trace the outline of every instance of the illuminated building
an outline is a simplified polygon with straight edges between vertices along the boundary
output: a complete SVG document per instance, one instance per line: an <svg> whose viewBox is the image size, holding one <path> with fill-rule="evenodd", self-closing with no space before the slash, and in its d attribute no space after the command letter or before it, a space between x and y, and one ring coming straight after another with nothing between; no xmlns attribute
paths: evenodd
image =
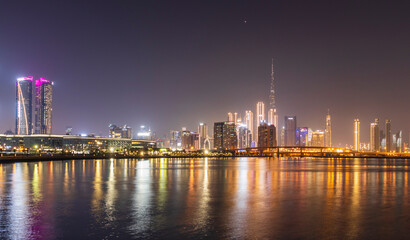
<svg viewBox="0 0 410 240"><path fill-rule="evenodd" d="M206 124L202 123L200 123L198 127L199 139L199 149L204 149L204 142L206 138L207 140L208 134L208 129Z"/></svg>
<svg viewBox="0 0 410 240"><path fill-rule="evenodd" d="M152 140L152 136L151 131L149 128L148 131L144 125L142 125L140 126L140 130L137 134L137 139L142 140Z"/></svg>
<svg viewBox="0 0 410 240"><path fill-rule="evenodd" d="M303 128L297 128L296 131L296 146L310 146L312 138L312 131L311 129L306 127L301 127Z"/></svg>
<svg viewBox="0 0 410 240"><path fill-rule="evenodd" d="M332 146L331 135L331 119L329 111L328 110L328 114L326 116L325 133L325 147L330 147Z"/></svg>
<svg viewBox="0 0 410 240"><path fill-rule="evenodd" d="M182 149L191 150L198 150L199 148L199 142L200 136L199 138L199 133L192 132L185 129L182 130L181 137Z"/></svg>
<svg viewBox="0 0 410 240"><path fill-rule="evenodd" d="M257 129L264 120L265 122L265 106L263 102L257 102L256 109L256 130L257 130ZM256 132L256 139L258 139L257 132L257 131Z"/></svg>
<svg viewBox="0 0 410 240"><path fill-rule="evenodd" d="M52 134L52 102L53 82L50 81L43 78L38 79L40 80L35 80L34 104L35 108L34 125L34 134Z"/></svg>
<svg viewBox="0 0 410 240"><path fill-rule="evenodd" d="M246 128L250 131L251 137L251 141L254 141L254 121L253 112L249 110L245 112L245 120Z"/></svg>
<svg viewBox="0 0 410 240"><path fill-rule="evenodd" d="M385 135L386 143L385 141L386 149L385 147L386 151L386 152L390 152L391 150L391 142L392 138L391 127L391 122L390 120L386 120L385 123Z"/></svg>
<svg viewBox="0 0 410 240"><path fill-rule="evenodd" d="M236 125L238 122L237 123L238 120L238 114L236 111L234 114L234 118L233 121Z"/></svg>
<svg viewBox="0 0 410 240"><path fill-rule="evenodd" d="M284 146L295 146L296 144L296 116L285 116L285 127L284 142L285 142Z"/></svg>
<svg viewBox="0 0 410 240"><path fill-rule="evenodd" d="M133 138L132 132L132 128L126 125L125 125L122 127L121 138L129 138L129 139Z"/></svg>
<svg viewBox="0 0 410 240"><path fill-rule="evenodd" d="M251 134L249 129L247 129L247 126L243 124L242 124L238 126L238 132L237 130L238 138L238 148L246 148L251 147L251 142L252 142L251 138Z"/></svg>
<svg viewBox="0 0 410 240"><path fill-rule="evenodd" d="M276 131L276 127L272 124L270 125L265 122L264 122L259 126L258 127L258 147L273 147L277 146Z"/></svg>
<svg viewBox="0 0 410 240"><path fill-rule="evenodd" d="M123 129L113 124L110 124L109 127L109 137L112 138L121 138L122 130Z"/></svg>
<svg viewBox="0 0 410 240"><path fill-rule="evenodd" d="M284 125L281 129L280 134L280 146L285 146L285 129Z"/></svg>
<svg viewBox="0 0 410 240"><path fill-rule="evenodd" d="M31 77L26 77L18 78L16 85L16 128L15 133L19 135L28 135L32 134L32 93L33 77L29 76Z"/></svg>
<svg viewBox="0 0 410 240"><path fill-rule="evenodd" d="M231 150L236 148L237 146L237 140L236 127L234 123L232 122L217 122L215 123L214 124L214 147L218 150Z"/></svg>
<svg viewBox="0 0 410 240"><path fill-rule="evenodd" d="M397 133L393 135L393 149L394 151L399 153L402 152L403 148L402 133L402 131L401 131L397 132Z"/></svg>
<svg viewBox="0 0 410 240"><path fill-rule="evenodd" d="M317 131L312 132L312 137L310 146L317 147L323 147L324 145L324 131L317 130Z"/></svg>
<svg viewBox="0 0 410 240"><path fill-rule="evenodd" d="M182 149L182 145L181 132L179 131L172 130L170 131L169 140L169 147L174 150L178 150Z"/></svg>
<svg viewBox="0 0 410 240"><path fill-rule="evenodd" d="M275 88L274 73L273 60L272 58L271 75L271 81L269 99L269 107L270 109L268 111L268 124L272 125L273 124L276 128L277 129L276 134L276 139L278 139L278 117L276 107L276 103Z"/></svg>
<svg viewBox="0 0 410 240"><path fill-rule="evenodd" d="M359 119L354 119L354 150L356 151L360 151L360 123Z"/></svg>
<svg viewBox="0 0 410 240"><path fill-rule="evenodd" d="M379 119L376 118L374 123L371 123L370 130L370 151L375 152L381 151L380 150L380 134Z"/></svg>
<svg viewBox="0 0 410 240"><path fill-rule="evenodd" d="M228 112L227 117L227 121L229 122L233 122L234 120L233 114L230 112Z"/></svg>

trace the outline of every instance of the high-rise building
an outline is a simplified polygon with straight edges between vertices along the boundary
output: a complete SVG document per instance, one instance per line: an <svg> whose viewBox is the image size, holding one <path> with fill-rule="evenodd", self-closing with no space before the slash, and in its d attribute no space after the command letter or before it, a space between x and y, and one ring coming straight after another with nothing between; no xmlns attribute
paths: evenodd
<svg viewBox="0 0 410 240"><path fill-rule="evenodd" d="M330 147L332 146L331 135L331 117L329 112L328 110L328 114L326 116L325 134L325 147Z"/></svg>
<svg viewBox="0 0 410 240"><path fill-rule="evenodd" d="M52 134L52 102L53 82L50 81L43 78L38 79L40 80L35 80L35 87L34 100L35 106L34 129L34 134Z"/></svg>
<svg viewBox="0 0 410 240"><path fill-rule="evenodd" d="M255 139L258 139L257 132L258 134L257 129L261 124L261 123L265 121L265 104L262 102L257 102L256 109L256 133L255 131L256 136Z"/></svg>
<svg viewBox="0 0 410 240"><path fill-rule="evenodd" d="M402 131L401 131L397 132L397 133L393 135L393 149L394 151L399 153L402 152L403 148L403 144Z"/></svg>
<svg viewBox="0 0 410 240"><path fill-rule="evenodd" d="M121 138L133 139L131 138L133 138L132 129L130 126L124 125L122 128L121 134Z"/></svg>
<svg viewBox="0 0 410 240"><path fill-rule="evenodd" d="M376 118L374 123L371 123L370 132L370 151L375 152L381 151L380 150L380 134L379 119Z"/></svg>
<svg viewBox="0 0 410 240"><path fill-rule="evenodd" d="M235 111L233 121L236 125L237 124L238 118L238 113L236 112Z"/></svg>
<svg viewBox="0 0 410 240"><path fill-rule="evenodd" d="M385 141L386 148L386 152L390 152L391 150L391 142L392 138L391 127L391 122L390 120L386 120L385 123L385 135L386 143Z"/></svg>
<svg viewBox="0 0 410 240"><path fill-rule="evenodd" d="M317 130L312 133L312 138L310 146L317 147L323 147L324 145L324 131Z"/></svg>
<svg viewBox="0 0 410 240"><path fill-rule="evenodd" d="M16 92L16 127L15 134L22 135L28 135L32 134L32 93L33 77L22 77L17 79Z"/></svg>
<svg viewBox="0 0 410 240"><path fill-rule="evenodd" d="M273 147L277 146L276 132L276 128L273 124L271 125L270 125L265 122L258 127L258 147Z"/></svg>
<svg viewBox="0 0 410 240"><path fill-rule="evenodd" d="M284 146L295 146L296 144L296 116L285 116L285 131L284 142L285 140Z"/></svg>
<svg viewBox="0 0 410 240"><path fill-rule="evenodd" d="M356 151L360 151L360 123L359 119L354 119L354 150Z"/></svg>
<svg viewBox="0 0 410 240"><path fill-rule="evenodd" d="M280 146L285 146L285 128L283 125L280 131Z"/></svg>
<svg viewBox="0 0 410 240"><path fill-rule="evenodd" d="M251 143L252 141L251 139L251 135L250 131L245 124L242 124L238 126L238 132L237 130L238 136L238 148L247 148L251 147Z"/></svg>
<svg viewBox="0 0 410 240"><path fill-rule="evenodd" d="M268 120L268 124L273 124L276 128L277 129L276 134L276 139L278 139L279 132L278 129L278 118L276 106L275 86L274 75L274 71L273 60L272 58L271 75L271 81L269 98L270 102L269 100Z"/></svg>
<svg viewBox="0 0 410 240"><path fill-rule="evenodd" d="M254 141L254 119L253 112L249 110L245 112L245 120L246 128L250 131L251 137L251 141Z"/></svg>
<svg viewBox="0 0 410 240"><path fill-rule="evenodd" d="M311 129L306 127L301 127L303 128L297 128L296 133L296 146L309 146L311 145L312 137L312 131Z"/></svg>
<svg viewBox="0 0 410 240"><path fill-rule="evenodd" d="M206 138L207 140L208 134L208 129L206 124L204 123L200 123L198 127L199 139L199 149L204 149L204 142Z"/></svg>
<svg viewBox="0 0 410 240"><path fill-rule="evenodd" d="M218 122L214 123L214 147L219 150L231 150L237 148L237 138L236 127L234 123L232 122Z"/></svg>
<svg viewBox="0 0 410 240"><path fill-rule="evenodd" d="M233 122L234 121L234 117L232 113L230 112L228 112L227 117L227 121L229 122Z"/></svg>

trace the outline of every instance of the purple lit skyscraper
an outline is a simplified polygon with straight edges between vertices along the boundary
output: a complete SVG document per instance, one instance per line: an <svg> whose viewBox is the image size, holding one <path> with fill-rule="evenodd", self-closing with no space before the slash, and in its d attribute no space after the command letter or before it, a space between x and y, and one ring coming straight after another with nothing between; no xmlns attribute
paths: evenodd
<svg viewBox="0 0 410 240"><path fill-rule="evenodd" d="M22 135L30 135L32 132L32 85L33 77L22 77L17 79L16 86L16 125L15 134Z"/></svg>
<svg viewBox="0 0 410 240"><path fill-rule="evenodd" d="M52 134L52 90L53 82L50 81L43 78L39 78L41 79L35 81L35 113L34 134Z"/></svg>

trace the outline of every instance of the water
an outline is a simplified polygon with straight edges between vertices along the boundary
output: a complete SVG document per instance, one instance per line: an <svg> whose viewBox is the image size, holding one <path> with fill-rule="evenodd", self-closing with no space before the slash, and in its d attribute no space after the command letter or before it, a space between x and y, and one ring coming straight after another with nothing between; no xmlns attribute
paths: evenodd
<svg viewBox="0 0 410 240"><path fill-rule="evenodd" d="M406 239L410 233L410 215L409 160L362 159L266 158L208 159L198 159L104 160L81 160L28 163L0 164L0 239L138 239L142 238L159 239L264 239L358 239Z"/></svg>

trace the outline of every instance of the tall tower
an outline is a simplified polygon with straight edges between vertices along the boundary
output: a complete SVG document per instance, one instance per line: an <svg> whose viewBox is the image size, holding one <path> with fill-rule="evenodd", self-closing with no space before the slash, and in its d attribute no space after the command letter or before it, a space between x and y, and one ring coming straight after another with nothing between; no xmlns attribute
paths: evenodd
<svg viewBox="0 0 410 240"><path fill-rule="evenodd" d="M376 152L380 151L380 134L379 119L376 118L374 123L371 123L370 130L370 149L372 152Z"/></svg>
<svg viewBox="0 0 410 240"><path fill-rule="evenodd" d="M258 138L258 134L257 130L261 123L265 121L265 104L262 102L257 102L256 109L256 127L255 132L256 136L255 137L255 142Z"/></svg>
<svg viewBox="0 0 410 240"><path fill-rule="evenodd" d="M285 116L285 120L284 139L284 145L282 146L295 146L296 144L296 127L297 125L296 120L296 116Z"/></svg>
<svg viewBox="0 0 410 240"><path fill-rule="evenodd" d="M270 102L269 103L268 118L268 122L269 124L273 124L276 128L276 129L280 129L278 127L278 117L276 107L275 88L274 75L274 71L273 60L272 58L271 75L271 81L269 98ZM276 131L276 139L278 139L278 132L280 131Z"/></svg>
<svg viewBox="0 0 410 240"><path fill-rule="evenodd" d="M38 79L40 80L35 80L35 111L34 134L51 134L52 132L52 88L53 82L50 81L43 78Z"/></svg>
<svg viewBox="0 0 410 240"><path fill-rule="evenodd" d="M229 122L233 122L234 120L234 118L232 112L228 112L227 117L227 121Z"/></svg>
<svg viewBox="0 0 410 240"><path fill-rule="evenodd" d="M332 146L331 137L331 119L330 114L328 109L328 112L326 116L325 134L325 147L330 147Z"/></svg>
<svg viewBox="0 0 410 240"><path fill-rule="evenodd" d="M254 119L253 112L249 110L245 112L245 123L247 128L250 132L251 136L251 141L254 141L255 137L254 139Z"/></svg>
<svg viewBox="0 0 410 240"><path fill-rule="evenodd" d="M359 119L354 119L354 150L356 151L360 151L360 123Z"/></svg>
<svg viewBox="0 0 410 240"><path fill-rule="evenodd" d="M16 125L15 134L20 135L30 135L32 132L32 86L33 76L23 77L17 79L16 88Z"/></svg>
<svg viewBox="0 0 410 240"><path fill-rule="evenodd" d="M386 152L390 152L391 150L391 141L392 137L391 130L391 122L390 120L386 120L385 125L385 132L386 136L385 134L386 142Z"/></svg>
<svg viewBox="0 0 410 240"><path fill-rule="evenodd" d="M205 140L208 136L208 129L206 124L204 123L200 123L198 127L199 139L199 147L200 149L204 149L205 141Z"/></svg>

